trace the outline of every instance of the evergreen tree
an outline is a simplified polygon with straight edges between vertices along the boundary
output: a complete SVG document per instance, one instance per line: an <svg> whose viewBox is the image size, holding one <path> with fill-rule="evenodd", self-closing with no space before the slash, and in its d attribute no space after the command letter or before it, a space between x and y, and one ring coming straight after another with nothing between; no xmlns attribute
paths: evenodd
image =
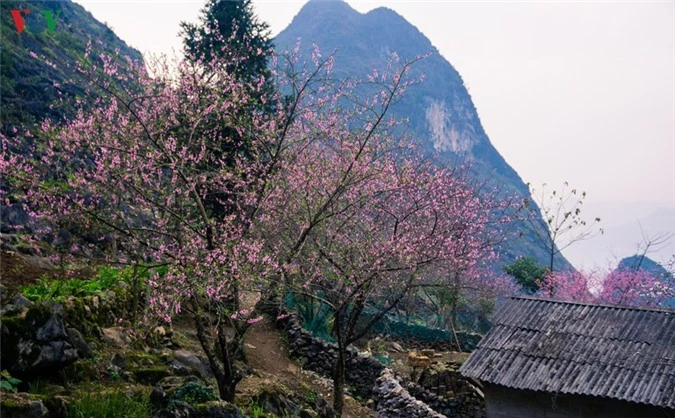
<svg viewBox="0 0 675 418"><path fill-rule="evenodd" d="M254 13L251 0L209 0L201 11L199 20L196 24L181 22L181 31L186 59L195 63L199 62L206 71L205 76L225 72L244 85L257 85L261 77L265 80L262 87L248 90L253 100L237 109L237 117L238 125L247 126L252 115L275 110L274 87L268 67L268 59L273 51L273 45L270 37L268 24L259 20ZM239 157L253 158L250 150L253 139L236 127L216 119L202 121L198 129L211 131L211 147L214 151L214 161L220 161L232 167ZM207 187L205 205L206 209L220 216L228 216L234 209L224 202L231 201L232 197L228 192L221 190L217 192ZM208 68L214 64L221 68ZM220 127L214 130L213 125Z"/></svg>
<svg viewBox="0 0 675 418"><path fill-rule="evenodd" d="M503 267L504 271L509 275L513 277L516 283L521 286L522 290L527 294L534 294L538 292L542 283L549 271L547 268L540 266L536 259L532 257L520 257L511 264Z"/></svg>
<svg viewBox="0 0 675 418"><path fill-rule="evenodd" d="M181 30L186 56L192 60L200 59L205 62L210 62L215 58L224 58L223 53L233 54L240 57L240 61L226 70L243 81L250 81L261 76L267 80L269 75L267 61L273 50L273 46L270 36L269 25L265 22L260 21L254 13L251 0L209 0L202 10L197 24L181 22Z"/></svg>

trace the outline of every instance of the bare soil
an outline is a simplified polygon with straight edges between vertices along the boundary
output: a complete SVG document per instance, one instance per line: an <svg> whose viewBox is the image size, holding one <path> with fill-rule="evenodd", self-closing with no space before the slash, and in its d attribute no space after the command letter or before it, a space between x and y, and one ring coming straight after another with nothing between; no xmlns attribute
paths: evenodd
<svg viewBox="0 0 675 418"><path fill-rule="evenodd" d="M259 323L251 327L247 333L245 343L246 354L249 365L255 369L259 376L252 375L247 377L239 384L238 389L242 393L249 393L257 391L261 386L276 381L295 391L303 391L308 387L321 396L332 406L332 380L321 377L314 373L302 370L295 362L290 359L287 347L283 336L267 318ZM342 417L354 418L377 417L374 412L351 397L346 397L345 406Z"/></svg>

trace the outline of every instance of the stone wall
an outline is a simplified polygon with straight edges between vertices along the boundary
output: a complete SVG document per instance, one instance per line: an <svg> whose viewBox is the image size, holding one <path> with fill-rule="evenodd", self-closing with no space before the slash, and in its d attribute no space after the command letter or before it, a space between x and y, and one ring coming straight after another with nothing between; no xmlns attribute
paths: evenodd
<svg viewBox="0 0 675 418"><path fill-rule="evenodd" d="M482 418L486 416L484 399L467 379L458 370L458 365L454 363L441 363L424 368L415 382L410 382L405 386L412 395L428 404L434 410L442 413L448 417L463 417Z"/></svg>
<svg viewBox="0 0 675 418"><path fill-rule="evenodd" d="M444 418L445 416L435 411L423 402L412 396L409 391L402 387L398 379L389 369L385 369L375 383L374 394L376 401L376 410L379 417L396 418Z"/></svg>
<svg viewBox="0 0 675 418"><path fill-rule="evenodd" d="M355 349L349 348L346 366L346 382L353 390L353 394L364 399L371 399L380 417L401 418L410 418L423 417L440 418L444 417L485 418L485 407L483 402L469 386L467 381L453 368L440 373L430 370L422 373L420 381L423 385L412 382L407 383L375 359L361 356ZM300 322L293 313L277 320L277 326L285 329L291 353L294 357L298 358L303 367L328 377L332 376L333 368L337 353L336 345L317 338L303 328Z"/></svg>
<svg viewBox="0 0 675 418"><path fill-rule="evenodd" d="M35 376L48 372L52 373L67 367L79 358L86 358L92 356L92 348L85 338L98 337L105 339L105 334L101 327L113 325L117 317L125 315L130 303L128 299L111 291L83 298L69 297L62 304L52 301L47 301L35 304L19 293L9 298L9 292L0 289L0 294L6 295L0 301L2 308L0 312L0 348L2 364L13 374L21 378Z"/></svg>
<svg viewBox="0 0 675 418"><path fill-rule="evenodd" d="M334 364L337 357L337 346L317 338L304 329L295 315L289 315L277 321L277 325L284 328L288 337L291 355L298 358L303 367L328 377L332 377ZM347 352L346 369L346 383L354 389L354 395L367 399L372 398L373 390L376 381L386 367L374 359L360 356L356 350L350 347Z"/></svg>

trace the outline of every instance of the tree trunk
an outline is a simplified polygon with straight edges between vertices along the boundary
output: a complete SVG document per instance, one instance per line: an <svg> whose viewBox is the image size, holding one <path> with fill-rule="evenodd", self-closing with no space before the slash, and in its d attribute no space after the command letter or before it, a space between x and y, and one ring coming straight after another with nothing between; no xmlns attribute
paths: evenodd
<svg viewBox="0 0 675 418"><path fill-rule="evenodd" d="M555 243L552 243L552 245L550 251L550 264L549 269L550 267L550 273L553 273L554 271L554 263L555 247Z"/></svg>
<svg viewBox="0 0 675 418"><path fill-rule="evenodd" d="M221 400L231 403L234 403L235 397L236 383L219 381L217 382L219 391L219 396Z"/></svg>
<svg viewBox="0 0 675 418"><path fill-rule="evenodd" d="M132 284L132 297L131 318L131 322L134 327L137 323L139 304L140 295L141 291L140 286L140 280L138 276L138 263L134 263L133 269Z"/></svg>
<svg viewBox="0 0 675 418"><path fill-rule="evenodd" d="M337 417L341 417L343 409L344 403L345 370L345 357L346 347L340 342L338 342L338 349L333 376L333 408Z"/></svg>
<svg viewBox="0 0 675 418"><path fill-rule="evenodd" d="M195 309L195 315L194 317L198 339L207 357L210 368L215 377L218 386L219 396L221 399L230 403L234 401L236 386L242 378L241 374L236 368L233 362L233 358L228 351L229 347L224 332L224 328L221 321L218 326L218 335L214 335L213 339L216 343L212 344L203 323L203 317L199 312L199 308L197 302L193 300L193 305ZM214 348L218 349L221 353L217 353Z"/></svg>

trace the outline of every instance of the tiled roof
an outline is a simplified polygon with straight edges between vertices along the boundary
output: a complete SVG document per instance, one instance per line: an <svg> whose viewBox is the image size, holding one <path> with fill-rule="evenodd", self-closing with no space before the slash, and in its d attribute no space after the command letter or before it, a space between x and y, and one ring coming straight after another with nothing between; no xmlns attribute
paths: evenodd
<svg viewBox="0 0 675 418"><path fill-rule="evenodd" d="M526 297L515 297L509 299L494 315L494 326L459 370L466 376L511 388L606 397L675 409L675 311L666 309L647 309L565 302Z"/></svg>

